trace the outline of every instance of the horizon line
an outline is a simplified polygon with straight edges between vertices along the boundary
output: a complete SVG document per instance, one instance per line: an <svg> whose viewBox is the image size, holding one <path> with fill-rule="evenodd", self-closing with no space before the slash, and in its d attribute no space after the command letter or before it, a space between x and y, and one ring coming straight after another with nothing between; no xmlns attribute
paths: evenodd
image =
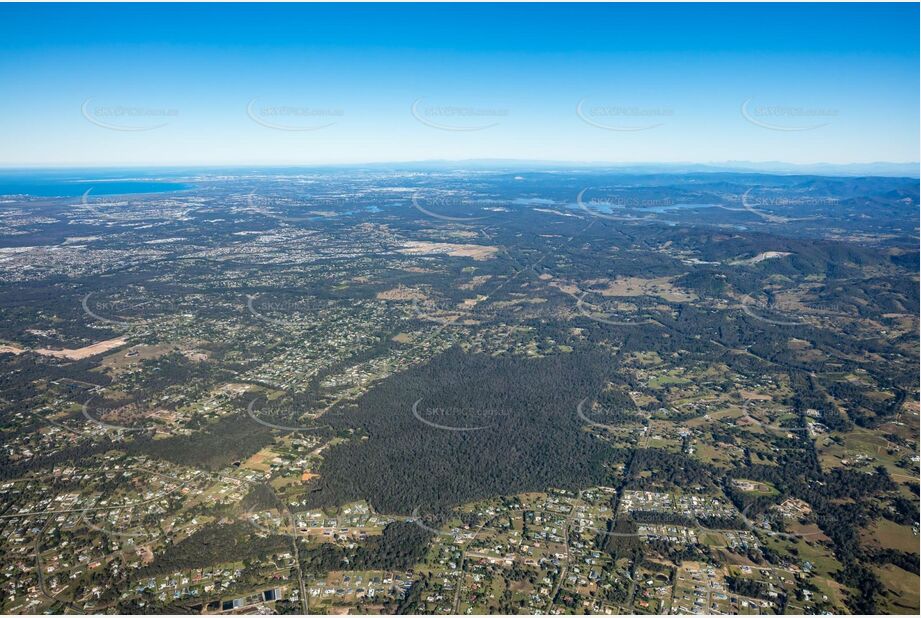
<svg viewBox="0 0 921 618"><path fill-rule="evenodd" d="M921 166L921 161L899 161L885 160L842 162L819 161L813 162L793 162L777 160L746 160L696 161L683 160L671 161L598 161L541 159L495 158L437 159L402 159L344 162L217 162L171 163L155 162L143 163L109 163L105 162L83 163L0 163L0 169L12 170L25 169L122 169L145 168L209 168L260 167L345 167L369 165L452 164L543 164L591 167L610 166L671 166L686 165L719 167L723 166L770 165L796 167L813 167L817 166L838 167L873 166Z"/></svg>

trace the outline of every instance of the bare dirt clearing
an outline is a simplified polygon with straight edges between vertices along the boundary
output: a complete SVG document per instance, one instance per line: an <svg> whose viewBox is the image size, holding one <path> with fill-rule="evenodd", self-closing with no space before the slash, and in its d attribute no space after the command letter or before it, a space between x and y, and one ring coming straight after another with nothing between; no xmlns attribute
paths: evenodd
<svg viewBox="0 0 921 618"><path fill-rule="evenodd" d="M406 241L398 252L410 255L442 254L454 257L469 257L480 262L493 258L498 251L498 247L486 245L443 243L423 241Z"/></svg>
<svg viewBox="0 0 921 618"><path fill-rule="evenodd" d="M55 350L44 348L39 348L33 351L39 354L59 358L63 358L69 360L80 360L106 352L124 345L128 342L124 337L118 337L113 339L103 341L77 349L69 349Z"/></svg>

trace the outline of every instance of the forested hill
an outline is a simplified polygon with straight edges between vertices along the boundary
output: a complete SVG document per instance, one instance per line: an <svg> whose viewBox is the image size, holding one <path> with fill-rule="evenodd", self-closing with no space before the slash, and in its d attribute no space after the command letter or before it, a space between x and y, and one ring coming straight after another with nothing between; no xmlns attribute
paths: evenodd
<svg viewBox="0 0 921 618"><path fill-rule="evenodd" d="M314 505L332 505L366 497L379 512L410 514L414 508L431 509L453 505L488 496L557 487L574 487L603 483L608 475L608 464L621 455L586 432L575 410L580 398L597 393L613 360L600 353L576 353L538 359L492 357L453 349L424 366L391 377L359 400L357 409L347 409L329 418L334 425L355 430L355 439L327 450L320 472L321 481L309 500ZM456 432L428 425L413 415L413 405L418 399L417 414L440 425L470 429Z"/></svg>

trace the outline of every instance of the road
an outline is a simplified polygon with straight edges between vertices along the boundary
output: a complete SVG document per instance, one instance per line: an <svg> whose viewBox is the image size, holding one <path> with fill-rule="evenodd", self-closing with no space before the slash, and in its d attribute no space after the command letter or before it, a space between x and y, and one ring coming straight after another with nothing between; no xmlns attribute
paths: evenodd
<svg viewBox="0 0 921 618"><path fill-rule="evenodd" d="M69 509L23 512L12 514L0 515L0 519L60 514L82 512L110 511L133 507L155 502L181 489L199 476L198 472L194 478L183 482L172 489L149 499L135 502L103 507L89 507ZM138 469L142 471L178 481L179 479L148 470Z"/></svg>
<svg viewBox="0 0 921 618"><path fill-rule="evenodd" d="M455 594L452 606L452 613L456 615L459 613L460 594L465 580L465 576L463 568L466 557L466 548L461 554L458 568L460 572L458 582L456 586ZM501 515L510 515L510 512L495 515L483 521L468 541L468 545L472 543L483 529L491 522Z"/></svg>
<svg viewBox="0 0 921 618"><path fill-rule="evenodd" d="M576 505L573 505L571 510L565 521L563 533L565 548L565 557L564 562L560 568L560 573L554 589L551 593L547 609L548 615L552 612L554 601L562 584L565 579L568 570L570 559L569 530L576 511ZM580 490L577 500L582 498Z"/></svg>
<svg viewBox="0 0 921 618"><path fill-rule="evenodd" d="M305 615L309 613L309 600L303 576L299 555L296 531L297 530L295 520L292 512L286 507L286 511L292 531L292 544L300 593L302 611Z"/></svg>

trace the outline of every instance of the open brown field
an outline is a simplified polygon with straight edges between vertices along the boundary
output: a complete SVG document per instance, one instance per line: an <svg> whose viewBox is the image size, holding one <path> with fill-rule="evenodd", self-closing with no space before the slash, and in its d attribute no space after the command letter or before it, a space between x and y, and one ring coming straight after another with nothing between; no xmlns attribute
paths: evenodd
<svg viewBox="0 0 921 618"><path fill-rule="evenodd" d="M44 348L39 348L33 351L39 354L59 358L63 358L69 360L80 360L94 356L122 346L127 343L127 339L121 337L117 337L112 339L107 340L76 349L69 349L55 350Z"/></svg>

